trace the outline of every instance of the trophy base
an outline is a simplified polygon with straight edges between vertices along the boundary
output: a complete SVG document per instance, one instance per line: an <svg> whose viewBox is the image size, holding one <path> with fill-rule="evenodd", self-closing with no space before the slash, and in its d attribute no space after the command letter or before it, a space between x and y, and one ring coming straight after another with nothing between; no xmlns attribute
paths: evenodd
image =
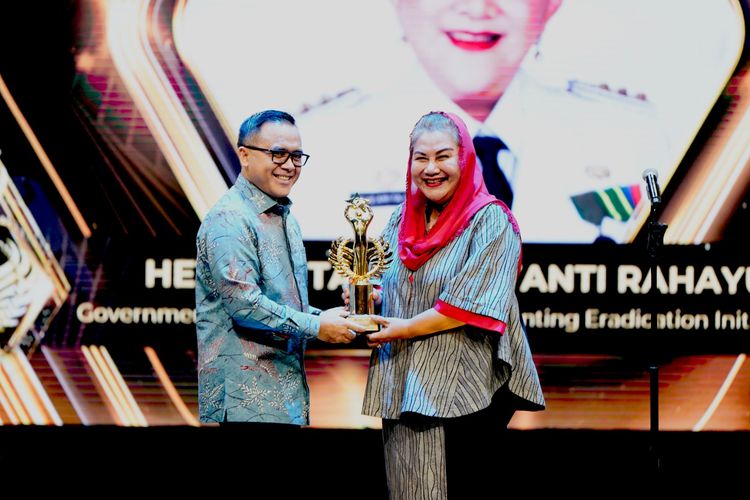
<svg viewBox="0 0 750 500"><path fill-rule="evenodd" d="M380 331L380 325L373 320L369 315L360 315L352 314L346 318L356 323L365 328L365 331L360 333L360 335Z"/></svg>

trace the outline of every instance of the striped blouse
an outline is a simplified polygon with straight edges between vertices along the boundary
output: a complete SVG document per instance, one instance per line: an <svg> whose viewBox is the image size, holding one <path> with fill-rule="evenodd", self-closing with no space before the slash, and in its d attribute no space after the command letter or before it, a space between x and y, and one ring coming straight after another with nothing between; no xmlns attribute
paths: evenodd
<svg viewBox="0 0 750 500"><path fill-rule="evenodd" d="M410 318L433 307L447 315L468 323L462 327L412 339L390 341L372 352L363 406L363 414L389 419L398 418L402 412L415 412L426 416L453 417L470 414L487 407L494 393L507 382L511 392L520 398L519 410L542 410L545 402L522 322L515 287L522 242L514 222L499 205L491 204L478 211L467 228L413 273L396 257L382 279L383 292L382 315L387 317ZM393 248L398 248L398 229L403 204L392 216L382 234Z"/></svg>

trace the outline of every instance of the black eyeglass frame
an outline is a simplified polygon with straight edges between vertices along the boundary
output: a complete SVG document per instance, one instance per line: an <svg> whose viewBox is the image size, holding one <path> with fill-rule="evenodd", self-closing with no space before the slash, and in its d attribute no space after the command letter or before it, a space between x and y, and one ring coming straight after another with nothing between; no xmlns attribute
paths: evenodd
<svg viewBox="0 0 750 500"><path fill-rule="evenodd" d="M292 160L292 164L296 167L301 167L306 164L310 156L309 154L297 152L291 152L284 150L274 150L241 144L239 146L247 149L259 151L271 155L272 162L277 165L283 165L288 161L291 156Z"/></svg>

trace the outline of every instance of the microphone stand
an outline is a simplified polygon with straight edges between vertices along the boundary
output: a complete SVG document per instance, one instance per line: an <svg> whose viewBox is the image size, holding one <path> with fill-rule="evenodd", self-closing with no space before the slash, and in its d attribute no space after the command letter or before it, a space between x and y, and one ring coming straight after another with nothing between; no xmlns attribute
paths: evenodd
<svg viewBox="0 0 750 500"><path fill-rule="evenodd" d="M654 330L651 341L652 347L650 354L651 358L648 368L650 385L650 445L649 450L653 460L654 472L658 473L661 467L661 458L659 454L658 437L659 427L658 388L659 374L658 359L654 347L656 343L654 337L657 326L655 309L653 305L658 303L657 272L657 265L659 258L659 252L663 244L663 240L667 225L658 221L658 214L660 206L660 199L656 198L652 203L647 225L648 230L647 237L647 251L650 269L650 288L649 292L651 300L652 320L652 326Z"/></svg>

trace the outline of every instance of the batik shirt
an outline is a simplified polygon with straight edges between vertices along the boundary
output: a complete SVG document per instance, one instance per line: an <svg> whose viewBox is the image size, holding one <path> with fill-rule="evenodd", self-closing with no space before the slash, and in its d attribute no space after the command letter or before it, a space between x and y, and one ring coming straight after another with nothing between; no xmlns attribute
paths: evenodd
<svg viewBox="0 0 750 500"><path fill-rule="evenodd" d="M240 176L234 185L209 212L202 223L197 236L196 290L199 397L199 414L202 422L268 422L304 425L309 423L309 391L303 365L304 350L308 339L317 337L320 325L316 309L309 308L307 289L307 261L299 227L289 210L291 203L286 197L277 201Z"/></svg>
<svg viewBox="0 0 750 500"><path fill-rule="evenodd" d="M506 383L522 409L537 410L544 408L545 401L523 326L515 290L521 246L521 242L514 219L498 205L490 204L478 211L464 230L415 271L408 270L397 257L382 278L383 295L382 314L387 317L411 318L431 308L443 311L464 312L463 316L482 317L494 329L487 329L467 324L461 327L411 339L395 340L384 344L372 353L363 407L364 414L391 419L399 418L404 411L435 417L455 417L473 413L489 406L494 393ZM398 248L398 229L403 205L395 211L383 233L392 248Z"/></svg>

